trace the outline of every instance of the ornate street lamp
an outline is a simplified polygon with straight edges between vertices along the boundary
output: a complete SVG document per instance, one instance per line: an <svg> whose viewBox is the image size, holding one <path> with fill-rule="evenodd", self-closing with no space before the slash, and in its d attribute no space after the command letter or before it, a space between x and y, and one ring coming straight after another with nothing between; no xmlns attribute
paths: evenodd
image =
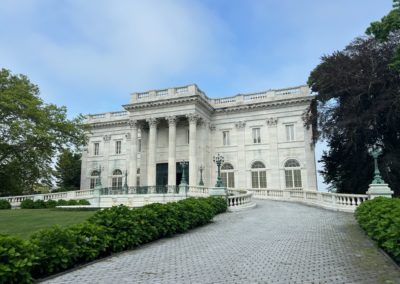
<svg viewBox="0 0 400 284"><path fill-rule="evenodd" d="M187 185L186 176L186 175L185 171L188 165L188 161L181 160L180 165L182 169L182 176L181 180L180 185Z"/></svg>
<svg viewBox="0 0 400 284"><path fill-rule="evenodd" d="M203 165L200 165L199 169L200 171L200 180L199 184L200 186L204 186L203 177L202 173L203 173L204 168Z"/></svg>
<svg viewBox="0 0 400 284"><path fill-rule="evenodd" d="M125 180L123 188L126 195L128 192L127 177L128 174L126 169L125 174Z"/></svg>
<svg viewBox="0 0 400 284"><path fill-rule="evenodd" d="M368 153L373 157L374 161L374 180L373 178L372 184L383 184L385 183L381 176L378 166L378 158L381 154L382 156L382 147L376 144L374 144L374 145L368 148Z"/></svg>
<svg viewBox="0 0 400 284"><path fill-rule="evenodd" d="M213 162L215 162L217 166L218 170L217 179L215 187L224 187L221 176L221 170L220 172L221 165L224 161L224 157L222 155L218 154L218 155L213 157Z"/></svg>
<svg viewBox="0 0 400 284"><path fill-rule="evenodd" d="M101 176L102 168L103 167L99 166L98 173L98 178L96 179L95 188L100 189L102 188L101 180Z"/></svg>

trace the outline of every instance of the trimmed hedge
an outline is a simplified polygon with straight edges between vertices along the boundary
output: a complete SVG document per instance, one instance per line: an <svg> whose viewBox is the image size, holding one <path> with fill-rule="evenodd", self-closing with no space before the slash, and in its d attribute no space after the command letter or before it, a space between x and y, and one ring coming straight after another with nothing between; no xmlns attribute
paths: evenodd
<svg viewBox="0 0 400 284"><path fill-rule="evenodd" d="M379 197L364 202L359 206L357 208L355 212L355 216L359 224L371 238L377 241L378 245L386 251L390 255L391 255L396 262L400 263L400 198L395 198L391 199L383 197Z"/></svg>
<svg viewBox="0 0 400 284"><path fill-rule="evenodd" d="M9 201L4 199L1 199L0 202L0 210L9 209L11 209L11 205Z"/></svg>
<svg viewBox="0 0 400 284"><path fill-rule="evenodd" d="M85 222L67 227L54 226L50 228L39 231L32 236L28 242L9 236L0 236L0 283L30 283L33 278L39 278L68 269L80 264L88 262L109 254L133 248L142 244L178 233L182 233L194 227L203 225L211 221L214 216L227 210L227 202L221 198L211 197L207 198L189 198L175 203L159 204L151 204L140 208L132 209L122 205L102 210L97 212Z"/></svg>
<svg viewBox="0 0 400 284"><path fill-rule="evenodd" d="M21 209L37 209L54 208L57 206L78 205L90 205L90 202L86 200L82 199L83 200L68 200L68 201L61 199L57 201L53 200L44 201L42 200L38 200L34 201L31 199L26 199L21 202Z"/></svg>

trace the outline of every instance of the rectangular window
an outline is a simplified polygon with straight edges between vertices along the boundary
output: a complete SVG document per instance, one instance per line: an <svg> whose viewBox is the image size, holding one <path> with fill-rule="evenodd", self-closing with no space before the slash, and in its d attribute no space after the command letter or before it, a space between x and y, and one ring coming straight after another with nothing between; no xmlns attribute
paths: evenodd
<svg viewBox="0 0 400 284"><path fill-rule="evenodd" d="M142 145L141 141L143 140L139 139L138 140L138 144L137 142L138 147L137 145L138 152L141 152Z"/></svg>
<svg viewBox="0 0 400 284"><path fill-rule="evenodd" d="M228 175L229 179L228 177L228 187L233 188L235 187L234 180L234 172L229 172Z"/></svg>
<svg viewBox="0 0 400 284"><path fill-rule="evenodd" d="M294 178L294 184L296 188L300 188L302 187L301 176L301 171L299 170L293 170Z"/></svg>
<svg viewBox="0 0 400 284"><path fill-rule="evenodd" d="M190 142L190 131L191 130L187 129L187 144L191 143Z"/></svg>
<svg viewBox="0 0 400 284"><path fill-rule="evenodd" d="M224 186L227 186L227 173L221 173L221 178Z"/></svg>
<svg viewBox="0 0 400 284"><path fill-rule="evenodd" d="M259 172L260 178L260 188L267 188L267 182L266 175L266 171L261 171Z"/></svg>
<svg viewBox="0 0 400 284"><path fill-rule="evenodd" d="M122 177L113 177L112 180L112 188L115 189L121 189L122 187Z"/></svg>
<svg viewBox="0 0 400 284"><path fill-rule="evenodd" d="M94 144L94 155L99 155L99 143L97 142L95 143Z"/></svg>
<svg viewBox="0 0 400 284"><path fill-rule="evenodd" d="M285 170L285 174L286 188L293 188L293 177L292 172L293 174L292 170Z"/></svg>
<svg viewBox="0 0 400 284"><path fill-rule="evenodd" d="M122 141L116 141L115 146L115 153L117 154L121 154L121 147Z"/></svg>
<svg viewBox="0 0 400 284"><path fill-rule="evenodd" d="M294 125L292 124L284 126L286 127L286 140L288 141L292 141L296 140L294 138Z"/></svg>
<svg viewBox="0 0 400 284"><path fill-rule="evenodd" d="M96 182L96 178L91 178L90 181L90 189L94 189L95 187Z"/></svg>
<svg viewBox="0 0 400 284"><path fill-rule="evenodd" d="M262 142L261 141L260 128L253 128L252 130L253 138L253 142L254 144L258 144Z"/></svg>
<svg viewBox="0 0 400 284"><path fill-rule="evenodd" d="M229 131L223 131L223 145L230 145L230 138Z"/></svg>
<svg viewBox="0 0 400 284"><path fill-rule="evenodd" d="M251 173L252 175L251 174L252 178L252 188L259 188L259 185L258 172L255 172L255 171Z"/></svg>
<svg viewBox="0 0 400 284"><path fill-rule="evenodd" d="M140 186L140 175L137 175L136 180L136 186Z"/></svg>

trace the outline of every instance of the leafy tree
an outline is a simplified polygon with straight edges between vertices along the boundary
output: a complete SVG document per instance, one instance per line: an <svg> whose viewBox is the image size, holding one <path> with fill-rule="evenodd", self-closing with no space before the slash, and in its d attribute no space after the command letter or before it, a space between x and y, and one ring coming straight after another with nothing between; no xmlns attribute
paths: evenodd
<svg viewBox="0 0 400 284"><path fill-rule="evenodd" d="M400 0L394 0L393 9L385 16L379 21L373 22L370 26L366 31L367 34L374 36L378 40L382 42L387 41L389 36L394 32L400 29ZM400 71L400 49L399 46L393 56L393 60L390 66L395 70Z"/></svg>
<svg viewBox="0 0 400 284"><path fill-rule="evenodd" d="M55 169L55 176L57 180L57 185L63 190L77 190L80 188L81 168L81 154L77 153L74 153L68 149L64 149L59 156Z"/></svg>
<svg viewBox="0 0 400 284"><path fill-rule="evenodd" d="M315 100L305 118L306 124L314 126L314 141L321 138L326 140L330 149L324 152L321 160L325 166L322 174L326 182L331 183L338 192L359 193L365 193L373 175L373 161L367 152L367 147L378 141L385 151L379 161L381 171L386 182L399 194L400 180L400 80L398 72L389 66L400 42L400 33L393 33L384 43L372 37L358 38L342 51L335 52L331 55L322 57L322 62L311 72L308 83L312 91L317 93Z"/></svg>
<svg viewBox="0 0 400 284"><path fill-rule="evenodd" d="M58 107L53 104L46 104L39 98L39 88L30 82L25 75L13 75L9 70L1 69L0 74L0 195L19 194L32 191L34 185L39 183L46 184L50 183L52 171L51 166L52 159L56 153L68 147L78 147L85 143L85 127L82 123L83 117L79 116L71 120L67 119L66 107Z"/></svg>

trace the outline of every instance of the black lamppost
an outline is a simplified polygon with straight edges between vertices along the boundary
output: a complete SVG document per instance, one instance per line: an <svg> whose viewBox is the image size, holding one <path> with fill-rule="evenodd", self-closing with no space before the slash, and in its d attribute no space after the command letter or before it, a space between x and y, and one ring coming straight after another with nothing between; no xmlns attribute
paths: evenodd
<svg viewBox="0 0 400 284"><path fill-rule="evenodd" d="M125 180L123 188L126 195L128 192L127 177L127 169L125 172Z"/></svg>
<svg viewBox="0 0 400 284"><path fill-rule="evenodd" d="M180 185L187 185L186 176L186 175L185 171L188 165L188 161L184 161L184 160L180 162L180 165L182 169L182 176L181 180Z"/></svg>
<svg viewBox="0 0 400 284"><path fill-rule="evenodd" d="M202 164L199 168L200 172L200 180L199 184L200 186L204 186L203 177L202 175L204 168Z"/></svg>
<svg viewBox="0 0 400 284"><path fill-rule="evenodd" d="M216 163L218 170L217 179L215 187L224 187L221 176L221 170L220 172L221 165L224 161L224 157L222 155L218 154L218 155L213 157L213 161Z"/></svg>
<svg viewBox="0 0 400 284"><path fill-rule="evenodd" d="M374 161L374 178L372 182L374 184L383 184L385 183L381 176L378 166L378 158L382 153L382 147L376 144L375 144L368 149L368 153L373 157Z"/></svg>

